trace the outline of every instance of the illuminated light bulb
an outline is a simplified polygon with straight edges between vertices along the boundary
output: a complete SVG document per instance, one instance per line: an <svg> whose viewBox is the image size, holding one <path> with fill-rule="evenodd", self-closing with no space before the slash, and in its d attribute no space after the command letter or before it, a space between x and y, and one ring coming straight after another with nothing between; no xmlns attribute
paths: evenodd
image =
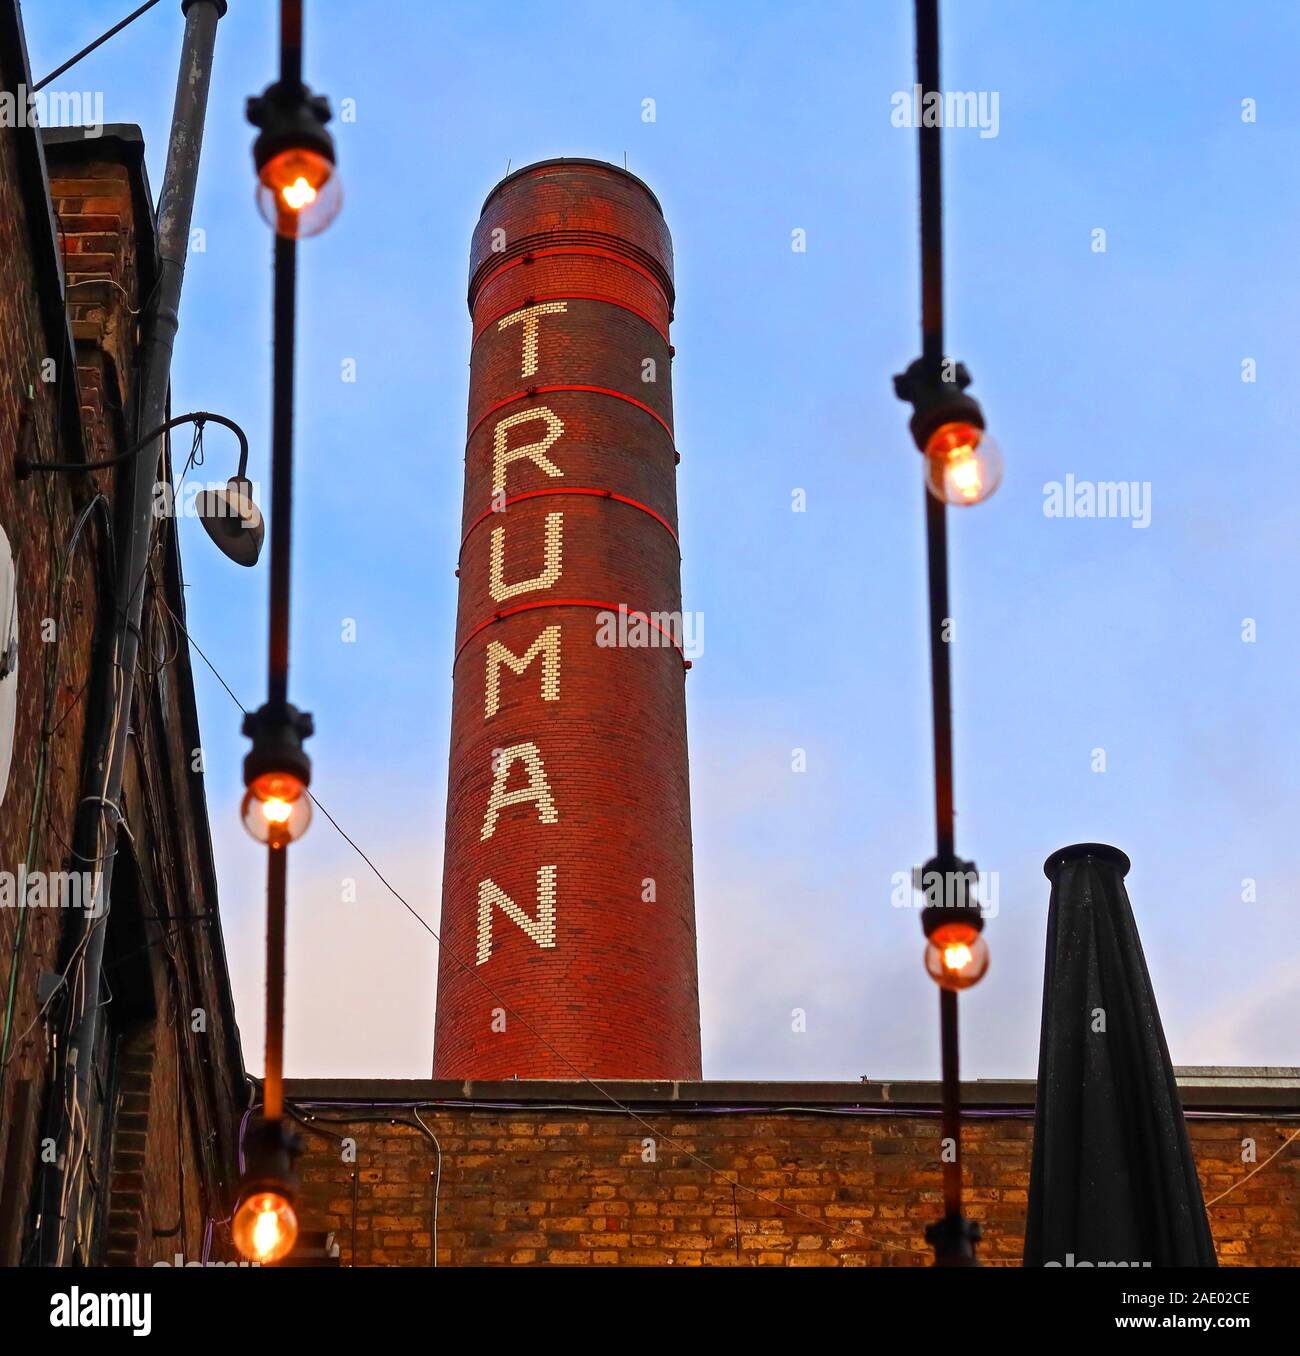
<svg viewBox="0 0 1300 1356"><path fill-rule="evenodd" d="M248 788L241 807L241 814L245 827L253 838L274 848L281 848L302 836L312 820L311 800L302 781L291 773L269 772L257 777Z"/></svg>
<svg viewBox="0 0 1300 1356"><path fill-rule="evenodd" d="M304 177L300 176L291 184L283 187L280 191L281 198L290 209L297 212L312 202L316 200L317 192Z"/></svg>
<svg viewBox="0 0 1300 1356"><path fill-rule="evenodd" d="M278 798L261 802L263 815L268 823L287 823L290 817L292 809L292 803Z"/></svg>
<svg viewBox="0 0 1300 1356"><path fill-rule="evenodd" d="M943 965L945 969L959 971L970 965L972 958L972 950L964 943L952 943L943 948Z"/></svg>
<svg viewBox="0 0 1300 1356"><path fill-rule="evenodd" d="M232 1221L233 1240L240 1254L247 1260L265 1264L279 1261L292 1250L298 1234L297 1217L289 1198L280 1191L272 1189L257 1189L248 1193L238 1205Z"/></svg>
<svg viewBox="0 0 1300 1356"><path fill-rule="evenodd" d="M261 216L282 236L295 239L312 236L325 229L334 219L343 204L340 178L332 161L315 149L291 148L271 157L260 171L257 199Z"/></svg>
<svg viewBox="0 0 1300 1356"><path fill-rule="evenodd" d="M995 441L983 430L970 423L952 422L943 425L932 434L926 445L926 483L930 493L942 502L956 506L965 506L983 502L998 488L1003 474L1003 457Z"/></svg>
<svg viewBox="0 0 1300 1356"><path fill-rule="evenodd" d="M261 1257L271 1256L276 1250L282 1236L278 1212L270 1209L265 1209L256 1215L252 1238L254 1252Z"/></svg>
<svg viewBox="0 0 1300 1356"><path fill-rule="evenodd" d="M943 988L956 991L970 987L982 979L988 968L990 960L989 948L977 929L971 923L959 922L939 926L928 939L925 955L926 972Z"/></svg>

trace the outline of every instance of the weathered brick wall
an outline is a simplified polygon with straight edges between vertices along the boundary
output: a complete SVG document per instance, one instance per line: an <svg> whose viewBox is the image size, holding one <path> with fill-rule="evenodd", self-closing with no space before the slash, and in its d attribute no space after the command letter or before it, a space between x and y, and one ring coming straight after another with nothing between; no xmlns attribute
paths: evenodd
<svg viewBox="0 0 1300 1356"><path fill-rule="evenodd" d="M91 715L104 696L107 653L94 647L112 570L99 513L89 519L60 589L55 569L80 511L97 491L116 497L116 472L14 478L14 458L68 462L112 456L128 447L141 312L152 277L152 229L135 128L97 139L47 138L49 202L34 166L38 133L22 127L0 133L0 520L16 555L20 582L19 701L13 768L0 816L0 871L81 869L73 851ZM114 994L113 1030L121 1035L116 1131L107 1161L96 1161L96 1175L109 1185L97 1258L122 1265L200 1254L207 1225L228 1215L233 1186L237 1117L246 1093L218 928L200 773L193 772L197 731L188 655L161 602L183 613L173 525L163 522L146 589L144 634L122 803L138 874L116 873L106 969ZM0 1262L37 1258L36 1191L43 1189L39 1138L59 1131L51 1081L64 1040L65 1001L59 995L40 1013L35 999L38 975L62 971L86 923L81 910L0 908L0 1010L14 976L9 1062L0 1091ZM26 79L1 41L0 58L6 89ZM66 313L53 260L55 247L65 263ZM218 1228L214 1256L233 1255ZM67 329L75 336L75 362L66 360Z"/></svg>
<svg viewBox="0 0 1300 1356"><path fill-rule="evenodd" d="M613 166L568 160L529 167L504 180L487 199L471 248L470 310L474 320L454 685L435 1060L436 1077L565 1077L576 1067L611 1077L698 1077L700 1053L680 577L668 326L673 299L671 242L657 201L638 180ZM643 644L600 643L601 614L616 618L621 608L659 620L662 630L643 624ZM552 1051L527 1032L523 1018L546 1032ZM552 532L558 547L549 574L542 569ZM505 800L494 820L487 815L494 793Z"/></svg>
<svg viewBox="0 0 1300 1356"><path fill-rule="evenodd" d="M124 1265L199 1258L206 1222L225 1219L233 1196L239 1114L247 1098L220 941L216 896L202 862L208 850L200 774L193 771L199 749L181 714L182 703L193 705L192 687L184 641L161 608L148 608L132 755L124 781L123 800L138 845L145 911L159 920L146 928L154 1020L147 1024L154 1051L146 1096L135 1104L143 1137L130 1145L137 1154L113 1180L115 1211L137 1186L136 1171L144 1185L141 1225L132 1242L120 1241L118 1254L104 1261ZM214 1233L215 1256L235 1256L224 1226ZM158 667L163 654L172 654L172 662ZM180 601L173 595L169 606L180 610Z"/></svg>
<svg viewBox="0 0 1300 1356"><path fill-rule="evenodd" d="M209 851L193 718L193 695L186 643L168 608L182 615L174 521L157 524L157 545L147 578L132 727L121 800L134 845L147 964L137 1001L151 1010L132 1025L127 1043L140 1052L124 1075L120 1131L115 1140L109 1228L103 1260L120 1266L199 1256L207 1222L225 1217L233 1184L237 1111L244 1098L241 1067L232 1054L238 1040L215 926L216 900L204 855ZM152 272L152 235L141 235L139 168L75 145L51 148L51 194L60 227L89 456L110 456L130 445L128 429L141 333L135 312L144 311ZM99 472L94 479L107 494L116 488L115 472ZM218 1230L216 1254L229 1253L228 1239Z"/></svg>
<svg viewBox="0 0 1300 1356"><path fill-rule="evenodd" d="M301 1218L304 1227L335 1232L344 1265L429 1266L434 1195L440 1155L438 1265L689 1265L746 1266L927 1265L932 1255L923 1240L923 1228L942 1212L938 1116L880 1106L853 1108L849 1089L814 1110L728 1110L726 1106L639 1106L640 1121L587 1104L561 1108L566 1088L551 1083L545 1104L510 1109L488 1105L420 1105L426 1133L409 1107L368 1105L397 1095L382 1083L347 1087L352 1105L335 1104L343 1088L325 1081L289 1085L305 1119ZM1206 1200L1235 1187L1210 1213L1219 1260L1224 1265L1300 1265L1300 1155L1286 1151L1247 1182L1242 1141L1254 1139L1256 1162L1263 1163L1297 1127L1293 1120L1188 1118ZM1032 1106L968 1117L963 1127L967 1213L984 1227L980 1256L986 1264L1018 1265L1022 1252L1032 1137ZM745 1085L729 1085L723 1093L732 1106L744 1101ZM591 1089L570 1083L567 1093L589 1104Z"/></svg>
<svg viewBox="0 0 1300 1356"><path fill-rule="evenodd" d="M89 492L66 478L16 480L15 459L74 460L80 456L80 429L59 413L60 401L77 377L57 340L62 331L41 314L52 298L38 286L36 232L49 230L45 208L31 204L21 156L28 129L0 130L0 521L15 557L19 599L18 703L10 777L0 810L0 869L15 878L22 868L45 872L66 870L80 788L90 656L99 598L100 521L89 523L58 587L58 561ZM13 890L0 912L0 1030L13 978L6 1069L0 1075L0 1175L10 1168L4 1198L11 1204L25 1200L32 1176L31 1155L48 1078L47 1034L37 1016L36 983L41 970L55 970L68 919L58 908L18 909ZM10 54L0 53L4 86L11 90L23 79ZM14 1240L0 1240L0 1258L16 1259Z"/></svg>

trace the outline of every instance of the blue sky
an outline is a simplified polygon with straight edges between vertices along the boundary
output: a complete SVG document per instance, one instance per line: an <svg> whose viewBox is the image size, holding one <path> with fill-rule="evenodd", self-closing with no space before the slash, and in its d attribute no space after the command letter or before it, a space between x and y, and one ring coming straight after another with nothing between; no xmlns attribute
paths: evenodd
<svg viewBox="0 0 1300 1356"><path fill-rule="evenodd" d="M890 125L891 95L913 85L909 3L308 4L306 76L336 104L355 99L356 122L335 125L347 201L334 227L302 250L292 693L316 715L314 791L433 927L437 927L468 353L466 251L483 196L510 166L563 154L627 162L658 194L675 240L678 291L674 380L686 606L704 614L706 647L688 682L706 1076L769 1078L937 1077L936 991L923 974L917 918L890 905L890 878L933 850L920 465L889 380L917 351L915 133ZM963 1005L965 1072L1028 1077L1035 1071L1050 851L1078 839L1113 841L1134 860L1128 884L1175 1062L1293 1064L1300 1005L1287 939L1296 913L1296 455L1295 317L1299 10L1287 3L1067 6L964 0L944 13L944 88L998 93L999 134L945 133L950 353L966 361L1008 464L999 494L952 523L958 848L1000 879L989 976ZM430 1067L437 946L321 818L292 856L287 1066L292 1075L420 1075ZM223 411L249 430L254 478L267 474L271 238L255 212L244 100L274 75L273 5L236 0L221 24L196 218L207 246L188 260L173 407ZM227 943L249 1068L260 1069L264 857L239 828L239 712L194 657ZM264 698L266 571L239 572L183 523L189 629L248 707ZM104 94L106 120L140 123L160 183L181 29L179 5L167 0L57 83ZM33 66L42 74L120 17L123 4L65 0L25 9ZM1151 522L1045 517L1043 486L1066 479L1149 483ZM224 478L227 447L212 430L207 466Z"/></svg>

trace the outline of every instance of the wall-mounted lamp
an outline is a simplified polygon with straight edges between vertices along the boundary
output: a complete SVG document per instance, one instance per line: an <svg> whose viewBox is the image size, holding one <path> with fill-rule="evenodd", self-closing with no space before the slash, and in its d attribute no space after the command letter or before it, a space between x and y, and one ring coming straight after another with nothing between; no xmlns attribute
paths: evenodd
<svg viewBox="0 0 1300 1356"><path fill-rule="evenodd" d="M15 458L15 477L22 482L34 473L84 473L123 466L148 448L164 433L182 424L192 423L200 429L209 421L235 432L240 448L237 474L230 478L225 488L200 492L195 499L196 512L212 540L225 555L237 564L251 568L258 561L265 534L264 519L252 496L253 485L246 475L249 447L247 435L232 419L211 412L201 411L177 416L151 431L126 452L106 459L75 463L53 463L34 461L22 455Z"/></svg>

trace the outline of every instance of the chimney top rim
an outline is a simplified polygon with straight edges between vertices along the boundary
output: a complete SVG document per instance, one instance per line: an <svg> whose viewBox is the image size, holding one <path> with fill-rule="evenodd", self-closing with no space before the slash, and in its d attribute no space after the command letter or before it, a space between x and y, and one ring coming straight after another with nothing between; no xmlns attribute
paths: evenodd
<svg viewBox="0 0 1300 1356"><path fill-rule="evenodd" d="M655 194L644 181L627 169L614 163L592 158L578 157L555 157L526 164L503 177L489 192L482 205L480 216L484 214L492 200L505 186L522 177L548 168L561 167L587 167L615 173L633 182L645 192L661 216L663 212L662 206Z"/></svg>

